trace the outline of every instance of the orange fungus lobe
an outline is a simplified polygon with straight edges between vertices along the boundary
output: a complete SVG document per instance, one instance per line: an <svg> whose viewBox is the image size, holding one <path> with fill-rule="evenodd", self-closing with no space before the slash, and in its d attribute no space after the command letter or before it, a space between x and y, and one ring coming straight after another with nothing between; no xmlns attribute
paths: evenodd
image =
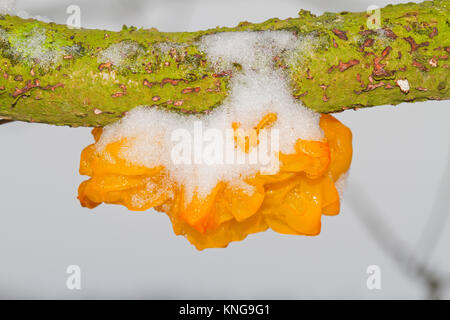
<svg viewBox="0 0 450 320"><path fill-rule="evenodd" d="M126 143L126 139L107 144L105 148L98 152L95 143L87 147L81 153L80 174L90 176L90 179L80 184L78 191L78 198L84 207L93 208L102 203L125 205L130 210L142 211L152 208L164 212L170 217L175 234L184 236L199 249L218 247L226 247L230 242L242 240L249 234L260 232L269 228L280 233L298 235L316 235L320 233L322 215L337 215L340 209L340 198L335 184L350 167L352 155L352 135L350 130L331 115L321 115L320 126L324 133L325 139L318 141L298 139L295 145L295 152L291 154L279 154L280 170L276 174L268 175L257 174L246 178L245 182L253 189L249 190L221 181L205 196L195 194L188 199L184 187L171 179L163 166L151 168L132 164L120 156L121 149ZM276 114L268 114L257 124L256 131L269 126L276 120ZM235 136L236 145L246 152L255 144L248 140L240 140ZM100 138L103 130L95 128L92 133L97 143ZM237 130L241 124L235 122L232 129Z"/></svg>

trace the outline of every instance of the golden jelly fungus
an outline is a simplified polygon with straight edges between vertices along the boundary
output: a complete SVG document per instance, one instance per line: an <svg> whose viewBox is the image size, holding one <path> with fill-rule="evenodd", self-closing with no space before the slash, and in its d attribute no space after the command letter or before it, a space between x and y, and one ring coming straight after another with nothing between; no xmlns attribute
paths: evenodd
<svg viewBox="0 0 450 320"><path fill-rule="evenodd" d="M246 178L245 182L253 188L251 192L234 184L220 181L205 197L195 193L188 201L184 186L170 179L169 174L162 165L152 168L132 164L119 156L122 146L126 143L125 139L110 143L101 151L97 151L95 144L89 146L81 153L80 174L92 177L79 185L78 198L84 207L93 208L103 202L124 205L130 210L142 211L151 208L165 212L171 220L175 234L184 236L199 249L218 247L226 247L230 242L244 239L248 234L260 232L270 228L279 233L299 235L316 235L320 233L322 215L335 215L339 213L340 205L339 194L335 186L336 181L349 169L352 156L352 135L350 130L331 115L321 115L320 125L326 137L320 141L314 141L298 139L295 145L295 154L279 154L280 168L278 173L271 175L257 174ZM268 114L258 123L257 130L271 125L276 119L276 114ZM235 140L240 148L247 151L254 144L246 140L241 145ZM97 143L100 138L103 129L94 129L92 133ZM240 123L233 123L233 129L237 129Z"/></svg>

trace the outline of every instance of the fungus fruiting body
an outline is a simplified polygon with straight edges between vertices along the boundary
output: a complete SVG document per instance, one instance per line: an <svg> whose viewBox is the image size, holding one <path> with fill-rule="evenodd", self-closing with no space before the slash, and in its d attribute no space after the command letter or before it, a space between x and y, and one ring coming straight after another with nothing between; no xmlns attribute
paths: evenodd
<svg viewBox="0 0 450 320"><path fill-rule="evenodd" d="M225 33L203 36L198 45L207 55L218 74L231 74L229 94L222 104L204 115L176 113L150 106L143 106L133 109L119 121L102 129L96 128L93 133L96 142L83 150L81 157L80 173L92 177L80 185L78 196L83 206L93 208L103 202L124 205L129 209L141 211L151 208L165 212L171 220L176 234L185 236L199 249L227 246L230 242L244 239L247 235L271 228L280 233L302 235L317 235L320 231L322 214L335 215L339 213L340 199L336 184L340 184L350 166L352 151L350 130L330 115L321 115L306 108L294 98L284 68L279 68L279 61L289 65L305 46L301 39L289 32L266 31Z"/></svg>

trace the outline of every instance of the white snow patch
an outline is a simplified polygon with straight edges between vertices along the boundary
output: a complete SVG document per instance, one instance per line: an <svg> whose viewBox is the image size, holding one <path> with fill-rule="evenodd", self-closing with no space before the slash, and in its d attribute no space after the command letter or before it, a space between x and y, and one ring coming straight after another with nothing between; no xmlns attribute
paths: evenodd
<svg viewBox="0 0 450 320"><path fill-rule="evenodd" d="M297 38L293 33L280 31L266 31L264 32L231 32L219 33L202 37L200 44L200 48L207 53L210 61L220 69L231 69L233 63L237 63L247 70L256 70L262 74L270 73L268 69L272 70L272 59L284 51L292 52L299 43Z"/></svg>
<svg viewBox="0 0 450 320"><path fill-rule="evenodd" d="M61 60L64 54L64 50L54 50L46 48L43 45L47 39L46 30L41 28L34 28L31 32L27 37L21 38L10 37L10 41L14 50L18 53L24 58L30 61L36 61L45 68L57 63Z"/></svg>
<svg viewBox="0 0 450 320"><path fill-rule="evenodd" d="M0 40L11 44L11 54L15 55L32 63L39 63L42 67L46 68L53 64L57 63L62 59L65 49L61 48L57 50L46 48L43 44L47 42L46 28L34 27L29 34L24 37L15 35L13 30L11 33L4 30L0 30ZM16 0L0 0L0 14L7 14L17 16L26 19L33 19L48 23L52 21L49 18L41 16L33 16L23 10L18 10L16 7ZM76 50L76 48L67 48L67 50Z"/></svg>
<svg viewBox="0 0 450 320"><path fill-rule="evenodd" d="M207 115L200 116L192 115L184 115L149 107L139 107L132 110L120 121L105 127L101 138L97 145L97 150L101 151L107 144L125 138L129 143L123 148L121 155L133 164L144 165L150 168L160 165L164 166L172 179L186 188L189 197L196 191L205 196L220 181L229 182L240 188L245 184L244 179L260 171L262 164L251 164L247 161L243 164L194 164L173 164L171 153L176 143L171 138L173 131L182 129L189 133L190 137L195 137L195 126L201 121L203 132L209 129L219 129L226 141L221 145L234 144L234 137L224 133L232 128L232 122L239 122L242 128L254 128L267 113L277 113L277 119L269 130L263 129L260 134L262 136L270 130L277 129L279 133L279 148L282 153L293 153L297 139L320 140L324 137L319 125L320 115L306 108L298 101L293 98L290 86L285 72L274 68L272 60L276 55L286 57L295 53L296 48L301 47L303 41L287 31L266 31L262 32L244 32L222 33L204 36L198 44L220 72L236 63L241 64L242 70L234 70L230 83L229 94L222 104ZM251 187L246 187L245 192L253 192ZM246 154L238 148L235 152Z"/></svg>
<svg viewBox="0 0 450 320"><path fill-rule="evenodd" d="M168 54L171 50L175 49L177 51L183 51L186 47L185 45L177 43L171 42L162 42L154 44L154 48L159 50L162 54L163 55Z"/></svg>
<svg viewBox="0 0 450 320"><path fill-rule="evenodd" d="M33 16L24 10L18 10L16 6L16 1L14 0L0 0L0 14L5 14L14 15L19 17L23 19L33 19L48 23L52 22L52 20L47 17L38 15L37 16Z"/></svg>
<svg viewBox="0 0 450 320"><path fill-rule="evenodd" d="M114 66L118 67L122 67L127 58L132 57L137 55L141 49L140 45L134 41L125 40L121 42L110 45L109 47L99 53L98 58L99 63L111 62Z"/></svg>

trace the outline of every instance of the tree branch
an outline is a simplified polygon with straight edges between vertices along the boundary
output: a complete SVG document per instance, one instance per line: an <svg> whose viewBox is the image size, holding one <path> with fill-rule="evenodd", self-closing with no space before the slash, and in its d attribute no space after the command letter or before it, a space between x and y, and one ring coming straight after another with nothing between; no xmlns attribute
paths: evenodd
<svg viewBox="0 0 450 320"><path fill-rule="evenodd" d="M373 30L367 28L368 13L326 13L319 17L302 10L297 18L282 20L274 19L258 24L242 22L235 28L219 28L196 32L163 33L153 29L140 29L125 27L119 32L82 29L70 29L66 26L9 16L0 16L0 118L72 126L103 126L120 118L127 111L139 105L155 105L187 113L203 112L218 106L228 93L227 84L234 70L214 71L204 53L195 45L202 35L228 31L286 30L308 39L295 62L275 58L274 65L286 70L290 77L294 96L315 111L326 113L372 106L429 100L444 100L450 97L448 78L450 62L449 0L436 0L427 2L390 5L381 10L381 28Z"/></svg>

